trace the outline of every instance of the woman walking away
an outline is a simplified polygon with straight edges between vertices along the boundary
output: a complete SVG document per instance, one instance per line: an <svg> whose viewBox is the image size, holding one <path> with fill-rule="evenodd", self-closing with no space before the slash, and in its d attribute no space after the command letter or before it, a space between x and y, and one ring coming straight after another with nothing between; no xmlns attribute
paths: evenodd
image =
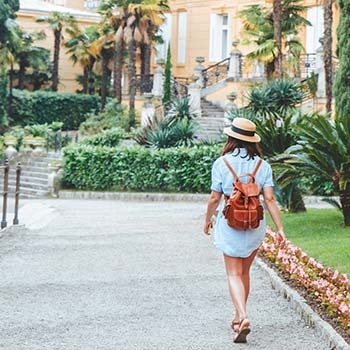
<svg viewBox="0 0 350 350"><path fill-rule="evenodd" d="M231 325L232 329L236 332L234 343L245 343L247 336L250 332L250 322L247 315L246 306L250 289L250 268L259 248L265 237L266 227L261 208L257 215L261 216L261 220L256 218L255 225L251 225L249 221L253 215L248 214L249 227L245 229L233 227L232 221L228 222L223 212L224 205L230 198L233 188L233 183L238 179L243 183L252 182L252 176L241 176L252 173L259 187L256 191L256 202L258 203L259 190L262 193L265 205L276 227L277 239L284 245L285 238L279 212L273 192L272 170L267 162L261 160L262 154L259 146L260 138L255 132L256 128L255 124L246 118L235 118L231 126L224 129L224 133L229 136L222 152L222 156L215 161L212 168L212 177L211 194L208 202L204 228L204 233L208 235L212 224L211 220L221 202L214 229L214 242L216 247L223 252L230 295L235 309L235 315ZM243 197L243 203L248 203ZM224 194L224 201L220 201ZM244 215L241 210L239 215ZM236 182L235 188L238 188ZM237 193L236 189L233 193Z"/></svg>

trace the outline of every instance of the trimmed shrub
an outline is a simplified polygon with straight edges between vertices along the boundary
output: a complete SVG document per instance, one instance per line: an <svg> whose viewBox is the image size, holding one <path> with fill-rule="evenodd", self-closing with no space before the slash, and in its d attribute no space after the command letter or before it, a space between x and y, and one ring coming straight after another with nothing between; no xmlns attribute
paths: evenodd
<svg viewBox="0 0 350 350"><path fill-rule="evenodd" d="M17 125L40 124L51 123L57 121L63 122L63 130L77 130L82 122L85 121L89 112L97 113L100 106L100 97L93 95L88 95L69 93L64 93L40 91L31 92L25 91L14 90L14 95L12 107L11 123Z"/></svg>
<svg viewBox="0 0 350 350"><path fill-rule="evenodd" d="M213 163L220 153L220 146L203 146L157 149L148 148L137 146L121 148L97 147L82 144L69 146L64 149L64 166L63 179L66 184L82 190L151 191L205 193L210 191L211 169Z"/></svg>
<svg viewBox="0 0 350 350"><path fill-rule="evenodd" d="M118 146L121 140L125 138L127 134L124 129L120 128L112 128L114 129L106 130L99 134L97 134L93 136L87 137L82 140L81 143L94 146L100 146L113 147Z"/></svg>

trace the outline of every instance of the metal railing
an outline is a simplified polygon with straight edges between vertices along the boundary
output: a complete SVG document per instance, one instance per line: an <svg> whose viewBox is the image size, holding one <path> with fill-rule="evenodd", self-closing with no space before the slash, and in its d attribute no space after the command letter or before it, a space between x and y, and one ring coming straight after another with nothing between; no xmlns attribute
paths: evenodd
<svg viewBox="0 0 350 350"><path fill-rule="evenodd" d="M172 77L171 80L171 96L174 98L178 98L183 97L188 95L188 86L178 80L177 78Z"/></svg>
<svg viewBox="0 0 350 350"><path fill-rule="evenodd" d="M3 191L2 212L1 229L6 228L8 223L7 220L8 201L9 185L9 181L10 165L8 160L5 160L0 167L3 171ZM13 225L18 225L19 223L18 213L19 209L20 187L21 168L21 164L18 162L16 166L16 172L15 193L14 216L13 221Z"/></svg>
<svg viewBox="0 0 350 350"><path fill-rule="evenodd" d="M149 93L152 91L153 85L153 75L136 75L136 90L137 94L141 95L144 93Z"/></svg>
<svg viewBox="0 0 350 350"><path fill-rule="evenodd" d="M221 80L227 78L227 73L229 69L229 63L230 59L229 57L215 64L208 67L202 71L203 80L204 88L208 87L215 84Z"/></svg>

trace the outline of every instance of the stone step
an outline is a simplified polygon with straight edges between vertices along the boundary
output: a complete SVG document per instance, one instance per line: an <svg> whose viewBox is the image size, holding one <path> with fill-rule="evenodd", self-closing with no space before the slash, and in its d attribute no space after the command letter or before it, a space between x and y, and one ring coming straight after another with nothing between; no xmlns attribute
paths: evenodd
<svg viewBox="0 0 350 350"><path fill-rule="evenodd" d="M48 190L46 189L42 189L24 188L20 188L20 193L22 198L22 195L28 195L33 196L33 198L37 196L45 196L49 194ZM9 186L8 190L9 194L14 194L15 192L15 186ZM0 188L0 191L2 191L2 185Z"/></svg>
<svg viewBox="0 0 350 350"><path fill-rule="evenodd" d="M21 185L24 186L28 183L33 184L43 185L47 186L48 180L48 178L45 178L47 179L33 177L21 176L20 181ZM9 184L15 184L16 179L15 177L13 178L9 178Z"/></svg>

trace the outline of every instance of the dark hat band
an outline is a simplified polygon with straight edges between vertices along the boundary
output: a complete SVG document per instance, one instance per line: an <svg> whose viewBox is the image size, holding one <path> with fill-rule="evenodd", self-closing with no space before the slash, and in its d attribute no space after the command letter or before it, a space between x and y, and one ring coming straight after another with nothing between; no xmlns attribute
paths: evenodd
<svg viewBox="0 0 350 350"><path fill-rule="evenodd" d="M253 137L255 134L255 132L249 131L244 130L236 127L232 125L231 127L232 131L233 131L237 133L245 136L249 136Z"/></svg>

